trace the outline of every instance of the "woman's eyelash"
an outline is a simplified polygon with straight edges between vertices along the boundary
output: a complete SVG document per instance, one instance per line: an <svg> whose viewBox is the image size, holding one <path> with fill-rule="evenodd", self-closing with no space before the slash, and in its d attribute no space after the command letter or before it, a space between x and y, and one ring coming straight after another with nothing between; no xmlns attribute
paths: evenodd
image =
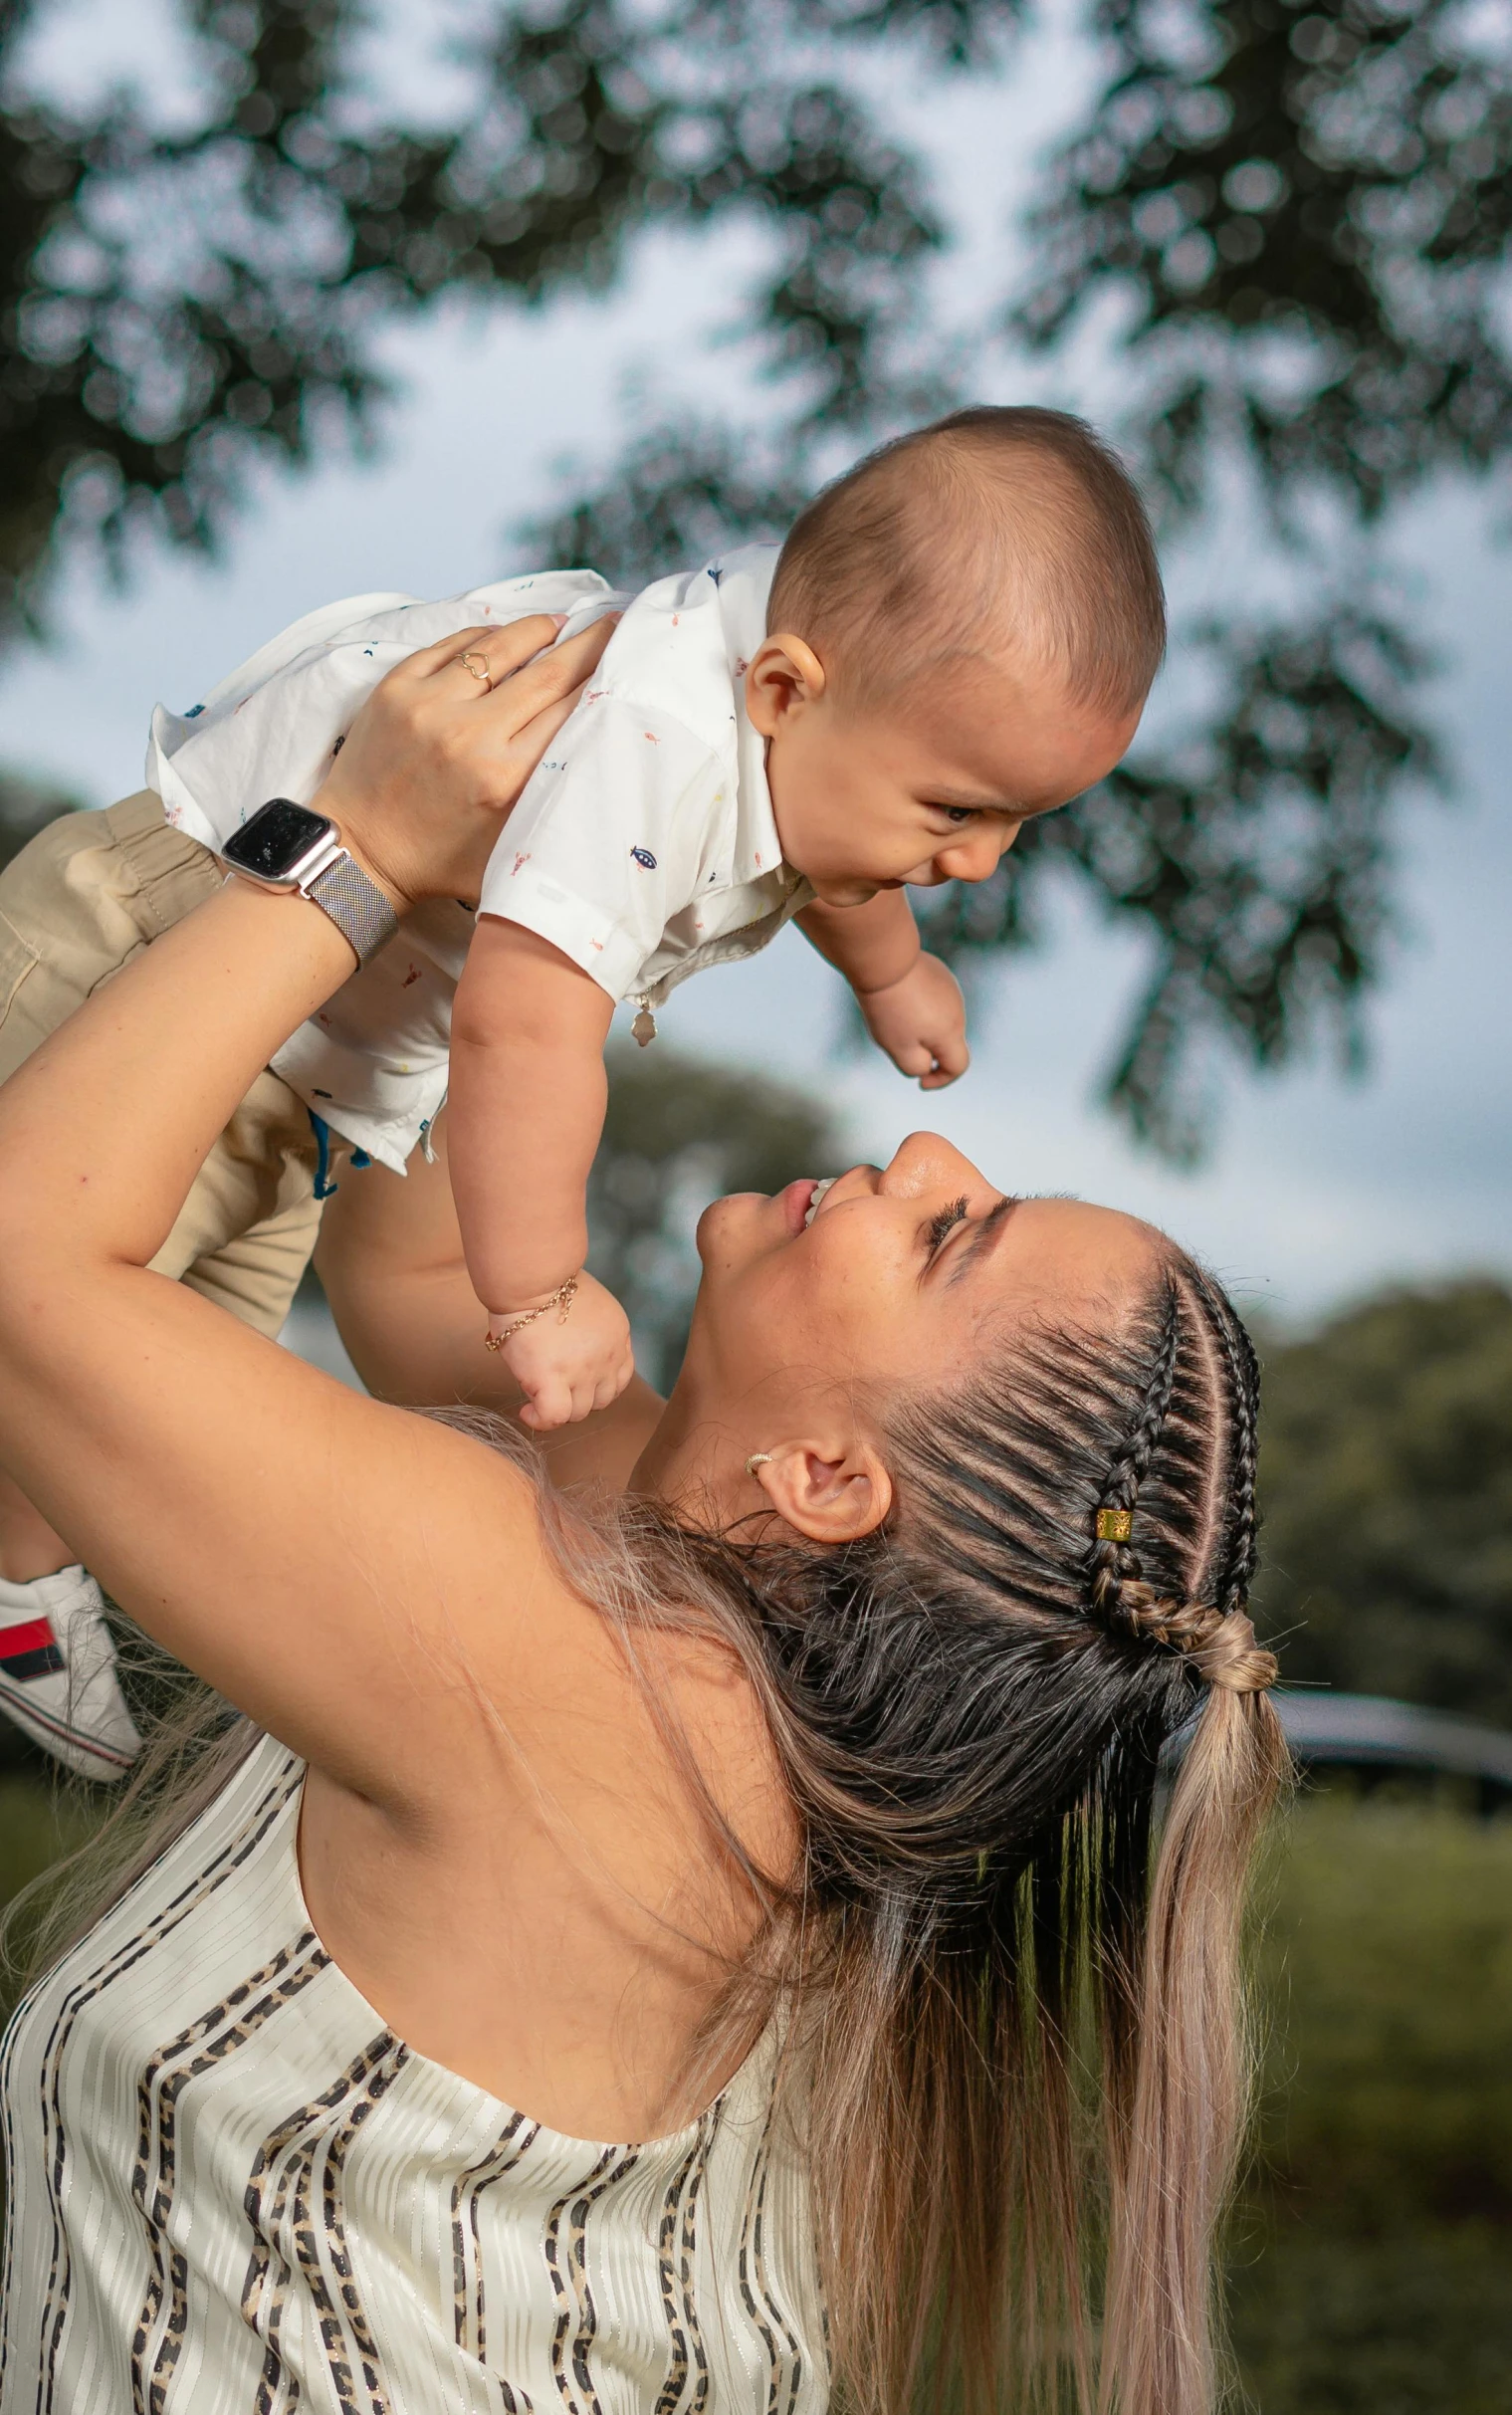
<svg viewBox="0 0 1512 2415"><path fill-rule="evenodd" d="M964 1196L940 1210L929 1220L926 1229L931 1254L938 1250L952 1229L967 1216L969 1208L968 1197Z"/></svg>

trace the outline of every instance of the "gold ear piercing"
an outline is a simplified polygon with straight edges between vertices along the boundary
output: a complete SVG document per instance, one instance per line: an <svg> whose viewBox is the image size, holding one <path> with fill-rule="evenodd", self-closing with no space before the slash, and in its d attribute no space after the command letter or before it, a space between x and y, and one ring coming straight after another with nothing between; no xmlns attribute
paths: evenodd
<svg viewBox="0 0 1512 2415"><path fill-rule="evenodd" d="M748 1475L754 1475L758 1466L770 1463L771 1454L763 1452L755 1452L746 1457L745 1468Z"/></svg>

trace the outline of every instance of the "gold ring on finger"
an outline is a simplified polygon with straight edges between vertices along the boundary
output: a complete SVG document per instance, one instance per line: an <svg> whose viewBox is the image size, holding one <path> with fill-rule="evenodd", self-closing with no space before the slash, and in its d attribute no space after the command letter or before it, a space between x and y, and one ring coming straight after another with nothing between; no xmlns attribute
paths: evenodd
<svg viewBox="0 0 1512 2415"><path fill-rule="evenodd" d="M488 690L492 689L493 679L487 656L480 651L470 649L461 653L454 659Z"/></svg>

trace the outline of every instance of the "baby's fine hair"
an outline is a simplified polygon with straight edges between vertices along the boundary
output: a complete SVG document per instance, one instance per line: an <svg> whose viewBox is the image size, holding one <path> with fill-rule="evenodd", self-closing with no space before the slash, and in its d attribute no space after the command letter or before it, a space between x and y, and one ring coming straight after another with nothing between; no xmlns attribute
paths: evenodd
<svg viewBox="0 0 1512 2415"><path fill-rule="evenodd" d="M1122 716L1143 704L1167 644L1165 598L1153 537L1140 494L1116 453L1084 420L1047 408L975 406L881 446L827 487L801 513L782 547L771 589L767 628L801 636L816 650L840 693L868 698L949 664L1006 652L1059 675L1075 703Z"/></svg>

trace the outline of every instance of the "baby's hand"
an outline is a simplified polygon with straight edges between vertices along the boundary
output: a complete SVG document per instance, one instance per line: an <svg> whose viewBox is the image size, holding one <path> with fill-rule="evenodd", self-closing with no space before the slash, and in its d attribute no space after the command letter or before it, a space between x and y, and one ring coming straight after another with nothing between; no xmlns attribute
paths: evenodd
<svg viewBox="0 0 1512 2415"><path fill-rule="evenodd" d="M535 1430L547 1431L607 1407L622 1393L634 1370L628 1319L620 1305L600 1283L583 1271L564 1322L554 1306L496 1346L527 1397L520 1420ZM490 1312L489 1337L501 1335L534 1303L526 1302L511 1309Z"/></svg>
<svg viewBox="0 0 1512 2415"><path fill-rule="evenodd" d="M970 1062L963 992L948 967L939 959L922 951L908 972L886 988L857 994L857 1000L871 1036L904 1074L919 1077L921 1088L929 1090L949 1085L967 1069Z"/></svg>

